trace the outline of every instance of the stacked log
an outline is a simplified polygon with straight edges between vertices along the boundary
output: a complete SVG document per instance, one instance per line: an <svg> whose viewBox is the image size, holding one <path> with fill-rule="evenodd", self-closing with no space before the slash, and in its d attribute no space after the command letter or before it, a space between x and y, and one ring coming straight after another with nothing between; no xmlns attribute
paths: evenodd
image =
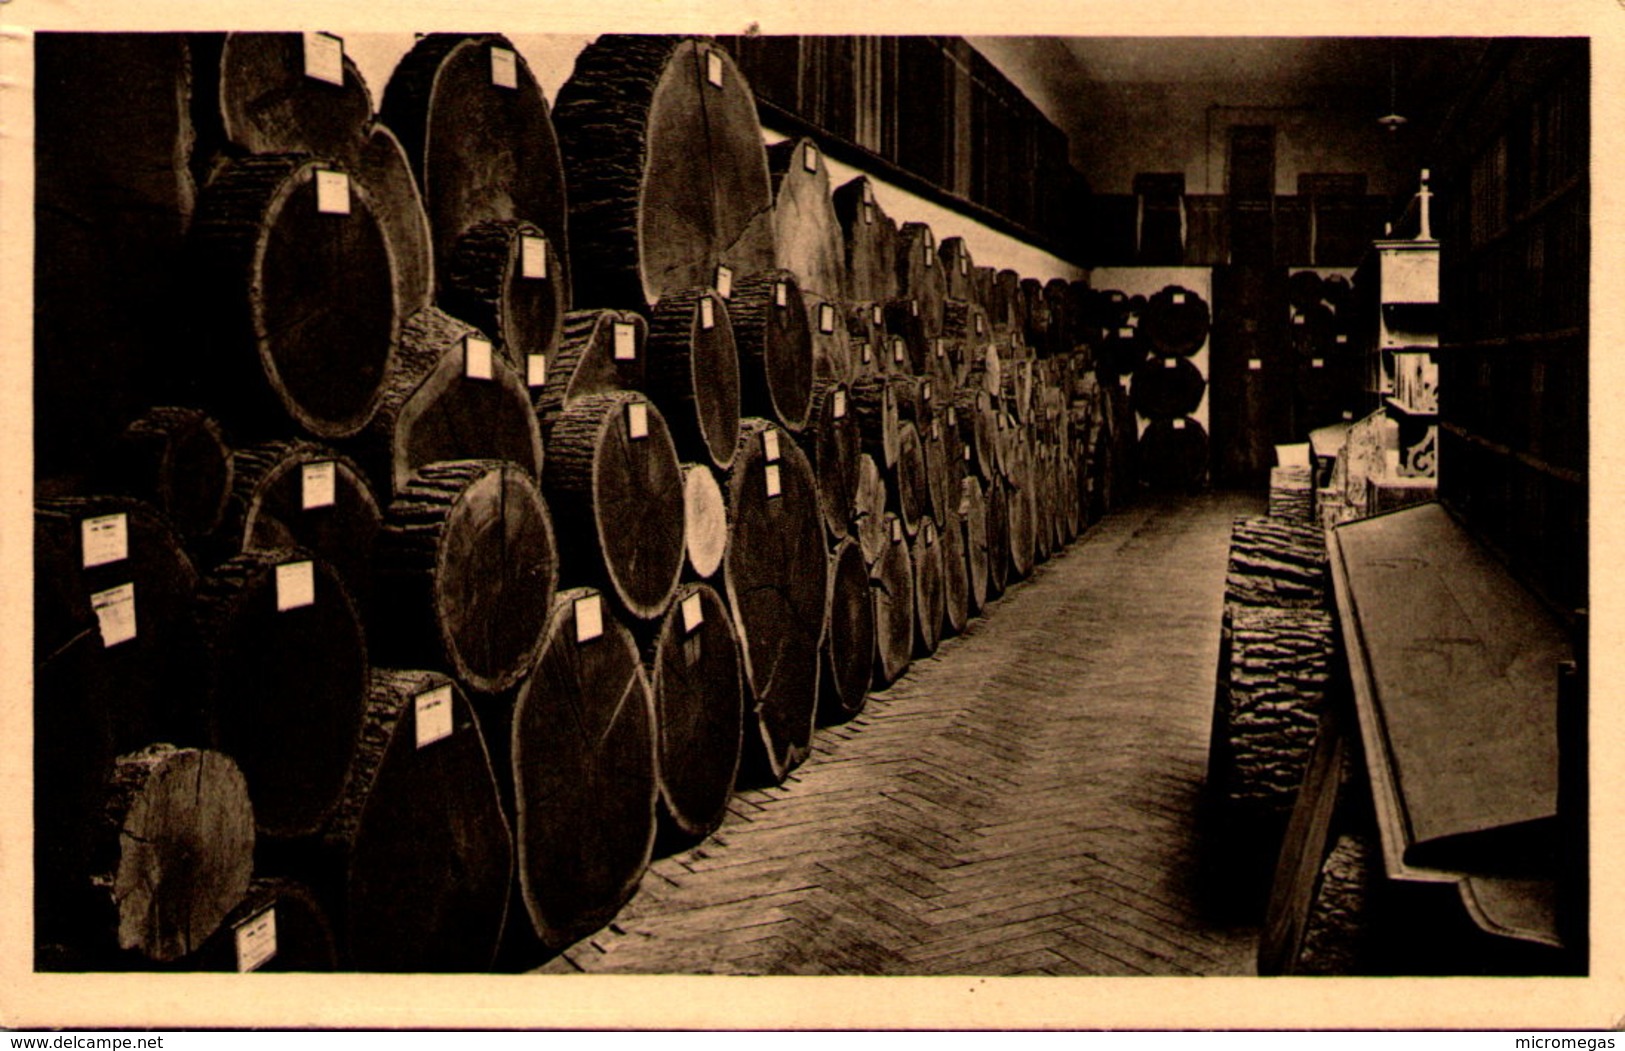
<svg viewBox="0 0 1625 1051"><path fill-rule="evenodd" d="M860 714L865 705L871 680L877 632L875 603L871 595L870 575L860 547L854 539L846 538L837 543L830 557L827 625L821 658L819 708L819 718L822 723L844 722Z"/></svg>
<svg viewBox="0 0 1625 1051"><path fill-rule="evenodd" d="M799 432L806 424L814 381L812 338L806 306L793 273L781 270L765 270L736 284L729 306L739 361L741 384L741 410L747 415L770 419L791 432Z"/></svg>
<svg viewBox="0 0 1625 1051"><path fill-rule="evenodd" d="M921 334L926 340L940 336L947 290L946 281L939 260L936 239L930 227L926 223L910 222L900 226L896 243L895 264L899 297L911 302L909 316L917 318Z"/></svg>
<svg viewBox="0 0 1625 1051"><path fill-rule="evenodd" d="M688 459L708 462L721 471L731 466L740 415L740 372L732 325L725 301L713 289L677 290L664 296L650 316L648 342L648 392L669 424L679 453Z"/></svg>
<svg viewBox="0 0 1625 1051"><path fill-rule="evenodd" d="M213 533L220 524L232 486L232 456L217 422L197 409L165 406L152 408L129 425L114 445L103 480L109 489L144 501L163 513L181 537L191 540Z"/></svg>
<svg viewBox="0 0 1625 1051"><path fill-rule="evenodd" d="M768 149L768 159L774 193L774 228L778 267L793 274L804 299L811 326L815 371L820 377L847 382L855 375L844 316L844 304L849 298L843 231L831 198L828 171L821 151L813 140L804 138L787 140Z"/></svg>
<svg viewBox="0 0 1625 1051"><path fill-rule="evenodd" d="M913 562L909 545L900 519L895 513L887 512L884 518L885 547L871 568L871 592L874 604L876 628L874 686L884 688L897 680L907 669L913 654L915 627L915 588Z"/></svg>
<svg viewBox="0 0 1625 1051"><path fill-rule="evenodd" d="M851 299L861 303L880 302L898 296L895 262L897 231L895 222L888 217L875 199L873 185L867 177L859 176L833 191L833 204L843 235L844 255Z"/></svg>
<svg viewBox="0 0 1625 1051"><path fill-rule="evenodd" d="M683 463L684 541L687 571L700 580L711 580L721 567L728 540L727 507L721 488L712 469L704 464Z"/></svg>

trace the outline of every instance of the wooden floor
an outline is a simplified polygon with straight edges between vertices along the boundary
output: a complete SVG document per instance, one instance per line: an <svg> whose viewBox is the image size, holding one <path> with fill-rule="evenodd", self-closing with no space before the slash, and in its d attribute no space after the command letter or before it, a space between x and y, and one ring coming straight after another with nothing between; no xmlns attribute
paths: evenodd
<svg viewBox="0 0 1625 1051"><path fill-rule="evenodd" d="M1234 516L1262 512L1260 496L1213 494L1134 507L1109 518L1002 598L962 636L947 641L846 726L820 730L813 757L781 788L739 794L719 834L695 850L655 861L638 894L613 925L542 967L545 973L1229 975L1252 973L1256 929L1220 929L1204 919L1196 901L1194 808L1204 772L1229 526Z"/></svg>

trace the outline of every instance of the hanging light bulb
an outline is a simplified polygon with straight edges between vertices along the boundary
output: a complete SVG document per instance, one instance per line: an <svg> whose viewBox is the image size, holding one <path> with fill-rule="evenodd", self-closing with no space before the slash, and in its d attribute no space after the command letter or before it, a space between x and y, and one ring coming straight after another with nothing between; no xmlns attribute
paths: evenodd
<svg viewBox="0 0 1625 1051"><path fill-rule="evenodd" d="M1390 50L1390 103L1387 114L1377 119L1378 123L1385 127L1389 133L1395 133L1408 119L1397 112L1397 82L1396 65L1393 51Z"/></svg>

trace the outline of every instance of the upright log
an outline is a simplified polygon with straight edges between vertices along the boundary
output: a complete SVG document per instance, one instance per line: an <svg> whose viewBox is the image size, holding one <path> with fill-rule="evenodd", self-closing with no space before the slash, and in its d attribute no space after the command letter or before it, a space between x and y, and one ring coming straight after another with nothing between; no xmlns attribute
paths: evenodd
<svg viewBox="0 0 1625 1051"><path fill-rule="evenodd" d="M830 557L827 627L821 658L819 718L822 723L843 722L856 716L864 708L871 679L877 632L874 604L870 594L870 576L860 548L855 540L848 538L837 543Z"/></svg>
<svg viewBox="0 0 1625 1051"><path fill-rule="evenodd" d="M934 520L927 516L920 524L918 531L910 544L914 589L914 651L916 656L925 657L934 653L941 639L945 608L945 589L943 551Z"/></svg>
<svg viewBox="0 0 1625 1051"><path fill-rule="evenodd" d="M642 311L674 290L718 285L720 266L735 280L775 265L772 193L754 96L729 55L716 44L678 37L604 34L578 55L572 76L559 91L555 115L569 181L572 230L571 253L583 302Z"/></svg>
<svg viewBox="0 0 1625 1051"><path fill-rule="evenodd" d="M348 449L367 472L381 497L396 495L409 482L414 472L432 462L466 459L502 459L520 465L534 480L541 477L543 458L541 436L524 377L491 351L491 344L483 333L433 307L410 318L403 330L396 362L371 423Z"/></svg>
<svg viewBox="0 0 1625 1051"><path fill-rule="evenodd" d="M544 427L550 426L564 410L586 396L618 391L647 391L647 325L642 316L631 311L591 310L571 311L564 319L560 341L548 368L544 384L535 392L535 406Z"/></svg>
<svg viewBox="0 0 1625 1051"><path fill-rule="evenodd" d="M794 274L804 295L833 304L849 298L842 227L832 201L828 170L821 150L811 138L791 138L767 148L767 157L774 198L774 226L777 266Z"/></svg>
<svg viewBox="0 0 1625 1051"><path fill-rule="evenodd" d="M390 504L378 543L376 597L370 619L380 662L398 667L407 664L447 669L466 690L493 694L512 687L529 669L538 648L561 563L547 504L527 473L510 463L488 459L432 463L421 468Z"/></svg>
<svg viewBox="0 0 1625 1051"><path fill-rule="evenodd" d="M662 828L683 842L697 842L714 833L724 820L739 768L745 723L745 693L739 646L727 608L720 596L706 584L682 584L659 628L649 661L648 674L652 688L658 779L659 820Z"/></svg>
<svg viewBox="0 0 1625 1051"><path fill-rule="evenodd" d="M688 570L702 580L710 580L721 568L728 541L728 531L726 503L714 473L707 464L684 463L682 467L684 483L684 540Z"/></svg>
<svg viewBox="0 0 1625 1051"><path fill-rule="evenodd" d="M647 620L662 616L679 579L685 555L684 477L670 434L659 411L639 392L619 391L585 396L563 411L551 425L546 438L551 452L543 486L550 505L560 509L557 520L564 583L600 586L635 618Z"/></svg>
<svg viewBox="0 0 1625 1051"><path fill-rule="evenodd" d="M857 422L862 452L872 458L880 468L890 470L897 461L900 430L897 405L888 378L884 376L870 376L859 379L851 388L852 409Z"/></svg>
<svg viewBox="0 0 1625 1051"><path fill-rule="evenodd" d="M410 161L394 132L381 122L373 120L358 159L358 177L368 190L393 251L397 299L401 315L406 318L431 305L436 287L431 229Z"/></svg>
<svg viewBox="0 0 1625 1051"><path fill-rule="evenodd" d="M799 432L806 424L814 378L811 328L805 304L793 275L787 271L771 270L755 274L736 283L729 306L739 363L741 383L741 407L744 414L771 419L792 432Z"/></svg>
<svg viewBox="0 0 1625 1051"><path fill-rule="evenodd" d="M865 453L858 457L856 474L857 481L852 530L859 543L866 565L873 565L880 556L887 541L885 524L886 486L880 470L872 457Z"/></svg>
<svg viewBox="0 0 1625 1051"><path fill-rule="evenodd" d="M988 514L982 483L975 477L967 476L960 481L962 494L960 505L965 537L964 543L967 565L967 602L970 615L980 615L990 598L990 548Z"/></svg>
<svg viewBox="0 0 1625 1051"><path fill-rule="evenodd" d="M924 337L933 338L941 335L944 301L947 294L946 281L938 257L936 240L929 226L919 222L907 222L900 227L896 245L895 265L899 296L914 300L918 306L917 314Z"/></svg>
<svg viewBox="0 0 1625 1051"><path fill-rule="evenodd" d="M1006 589L1009 579L1011 560L1010 519L1010 503L1007 484L1001 477L988 480L985 500L987 511L988 555L988 584L990 597L999 597Z"/></svg>
<svg viewBox="0 0 1625 1051"><path fill-rule="evenodd" d="M655 839L657 786L654 714L648 684L633 639L600 592L585 587L561 591L554 600L539 658L520 689L513 711L511 757L517 809L516 856L522 899L535 932L548 949L559 950L600 929L633 896L649 861Z"/></svg>
<svg viewBox="0 0 1625 1051"><path fill-rule="evenodd" d="M915 588L913 564L909 545L900 520L894 513L888 512L884 519L885 546L870 570L871 596L874 604L876 629L874 686L884 688L897 680L907 669L912 658L915 614Z"/></svg>
<svg viewBox="0 0 1625 1051"><path fill-rule="evenodd" d="M232 483L232 457L217 423L199 410L180 407L155 407L130 424L120 437L106 463L105 478L109 488L147 502L164 513L181 537L191 539L209 534L219 526Z"/></svg>
<svg viewBox="0 0 1625 1051"><path fill-rule="evenodd" d="M487 219L468 228L450 245L442 259L440 301L447 311L481 329L493 338L497 348L515 368L527 369L538 357L551 365L557 351L569 302L563 275L565 271L561 248L535 223L514 219Z"/></svg>
<svg viewBox="0 0 1625 1051"><path fill-rule="evenodd" d="M959 498L960 489L956 482L954 489L956 498L945 510L938 536L938 545L941 551L943 582L943 614L940 629L944 637L958 634L964 630L970 618L970 600L969 565L966 547L965 520L961 510L964 502Z"/></svg>
<svg viewBox="0 0 1625 1051"><path fill-rule="evenodd" d="M571 255L567 250L565 175L548 105L524 57L504 36L437 33L421 37L397 66L382 97L381 118L400 139L417 178L432 233L435 270L443 291L450 276L449 264L457 242L469 230L487 221L523 221L539 227L552 251L546 282L556 285L560 311L571 305Z"/></svg>
<svg viewBox="0 0 1625 1051"><path fill-rule="evenodd" d="M867 176L859 176L833 191L833 206L843 233L845 265L850 299L862 302L882 301L896 296L895 246L896 232L895 222L887 217L875 199L872 184Z"/></svg>
<svg viewBox="0 0 1625 1051"><path fill-rule="evenodd" d="M512 836L501 806L491 761L473 709L452 680L437 671L374 669L359 746L340 802L321 840L328 862L325 874L336 909L345 965L365 971L431 972L489 970L507 914L513 858Z"/></svg>
<svg viewBox="0 0 1625 1051"><path fill-rule="evenodd" d="M747 736L744 778L779 783L808 756L818 693L818 660L824 632L827 564L816 482L808 461L786 432L765 420L749 417L743 422L727 491L731 536L725 563L726 592L743 648L747 680L755 700L754 724Z"/></svg>
<svg viewBox="0 0 1625 1051"><path fill-rule="evenodd" d="M847 537L851 531L858 484L857 474L860 440L856 418L850 410L848 389L845 385L828 381L818 381L815 385L807 428L798 438L817 479L820 506L824 523L832 542Z"/></svg>
<svg viewBox="0 0 1625 1051"><path fill-rule="evenodd" d="M693 460L708 462L720 470L727 470L731 463L740 417L740 366L729 312L724 300L713 289L682 289L665 294L650 316L648 342L648 392L669 424L680 455Z"/></svg>
<svg viewBox="0 0 1625 1051"><path fill-rule="evenodd" d="M897 461L888 480L888 506L897 513L904 530L911 537L916 536L923 519L929 515L931 506L929 477L924 448L919 432L914 423L906 422L900 425L899 451Z"/></svg>

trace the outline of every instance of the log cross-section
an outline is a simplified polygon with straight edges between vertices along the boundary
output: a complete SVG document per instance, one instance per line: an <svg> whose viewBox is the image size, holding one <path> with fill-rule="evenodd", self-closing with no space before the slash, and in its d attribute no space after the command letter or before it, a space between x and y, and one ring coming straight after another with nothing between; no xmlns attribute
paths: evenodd
<svg viewBox="0 0 1625 1051"><path fill-rule="evenodd" d="M881 689L896 681L907 669L912 658L915 614L915 580L909 544L897 515L889 512L884 516L884 547L870 570L871 596L875 610L876 638L874 669L874 685Z"/></svg>
<svg viewBox="0 0 1625 1051"><path fill-rule="evenodd" d="M514 367L528 370L531 360L539 357L551 364L561 337L568 304L559 249L538 225L525 221L492 219L475 224L454 241L443 264L441 302L447 310L492 336L498 349Z"/></svg>
<svg viewBox="0 0 1625 1051"><path fill-rule="evenodd" d="M710 288L676 290L663 297L649 318L647 391L668 421L680 454L688 459L708 462L723 471L730 467L740 418L740 367L727 303Z"/></svg>
<svg viewBox="0 0 1625 1051"><path fill-rule="evenodd" d="M798 432L806 425L814 379L814 369L811 326L805 303L793 273L770 269L736 283L729 306L740 367L742 411L749 415L771 419L792 432Z"/></svg>
<svg viewBox="0 0 1625 1051"><path fill-rule="evenodd" d="M828 623L822 656L819 711L820 722L843 722L861 713L866 701L871 679L876 640L875 606L871 595L869 572L857 541L849 538L838 543L830 557Z"/></svg>

